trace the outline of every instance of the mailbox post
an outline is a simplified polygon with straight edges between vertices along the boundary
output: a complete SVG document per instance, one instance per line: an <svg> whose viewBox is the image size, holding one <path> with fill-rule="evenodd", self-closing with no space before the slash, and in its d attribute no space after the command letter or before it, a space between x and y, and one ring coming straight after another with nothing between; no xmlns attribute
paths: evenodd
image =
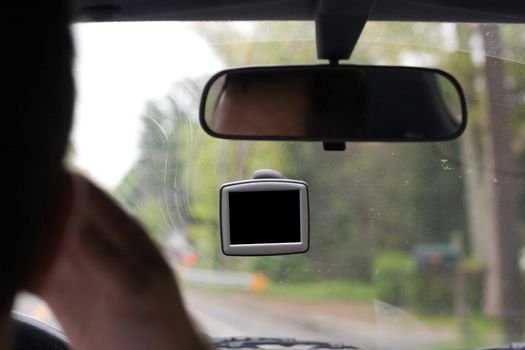
<svg viewBox="0 0 525 350"><path fill-rule="evenodd" d="M464 337L468 332L468 310L466 297L465 274L460 263L463 249L460 234L453 234L453 240L452 244L423 244L415 247L413 253L417 269L424 274L438 274L450 281L450 287L452 291L454 299L454 311L459 320L460 328L460 332Z"/></svg>

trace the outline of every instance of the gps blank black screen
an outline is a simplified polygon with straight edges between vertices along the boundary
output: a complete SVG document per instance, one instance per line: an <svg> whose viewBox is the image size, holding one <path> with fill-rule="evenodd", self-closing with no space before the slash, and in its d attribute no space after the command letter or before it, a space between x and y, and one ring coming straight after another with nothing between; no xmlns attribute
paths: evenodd
<svg viewBox="0 0 525 350"><path fill-rule="evenodd" d="M268 191L234 192L229 192L230 232L230 244L234 245L245 244L282 243L300 242L301 238L300 211L300 194L299 190L288 190L284 191Z"/></svg>

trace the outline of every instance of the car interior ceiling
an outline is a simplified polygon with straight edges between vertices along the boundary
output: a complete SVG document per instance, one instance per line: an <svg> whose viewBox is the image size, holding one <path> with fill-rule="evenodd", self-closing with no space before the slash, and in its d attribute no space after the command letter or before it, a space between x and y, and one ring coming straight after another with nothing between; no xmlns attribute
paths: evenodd
<svg viewBox="0 0 525 350"><path fill-rule="evenodd" d="M75 0L75 13L78 21L122 21L189 20L194 21L207 20L311 20L315 18L319 1L311 0L110 0ZM485 22L510 23L525 23L525 2L509 0L496 1L488 0L377 0L373 10L367 19L374 21L410 21L465 22L481 23ZM347 14L351 16L360 5L352 1L340 0L328 0L336 5L339 13ZM359 3L371 2L371 0L366 0Z"/></svg>

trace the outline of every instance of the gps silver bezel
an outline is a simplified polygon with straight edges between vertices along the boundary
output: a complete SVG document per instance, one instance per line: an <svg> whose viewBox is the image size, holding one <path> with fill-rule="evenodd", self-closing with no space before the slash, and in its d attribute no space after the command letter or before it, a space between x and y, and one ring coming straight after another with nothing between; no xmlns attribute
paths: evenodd
<svg viewBox="0 0 525 350"><path fill-rule="evenodd" d="M309 215L308 188L306 183L300 181L283 179L261 179L259 180L250 180L228 183L221 186L220 193L220 213L221 245L224 255L237 256L285 255L290 254L303 253L309 250ZM232 245L230 242L230 230L229 193L234 192L273 191L284 191L286 190L299 190L300 212L300 242L278 243L250 244L240 244Z"/></svg>

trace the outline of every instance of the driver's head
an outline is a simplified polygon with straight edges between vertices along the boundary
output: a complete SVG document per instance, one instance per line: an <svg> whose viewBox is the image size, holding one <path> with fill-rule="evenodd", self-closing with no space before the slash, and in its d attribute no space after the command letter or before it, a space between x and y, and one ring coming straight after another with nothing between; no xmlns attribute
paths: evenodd
<svg viewBox="0 0 525 350"><path fill-rule="evenodd" d="M14 9L2 19L4 28L8 28L2 44L2 89L1 138L6 141L1 152L3 161L0 182L2 189L3 212L0 233L0 315L5 315L9 312L13 296L30 278L35 255L42 243L51 239L44 236L49 224L49 218L54 209L56 198L62 183L62 162L66 148L71 123L74 92L71 74L72 46L69 31L69 9L67 0L15 2Z"/></svg>
<svg viewBox="0 0 525 350"><path fill-rule="evenodd" d="M307 79L300 73L289 72L285 74L280 72L264 71L266 72L254 72L243 74L227 74L218 100L213 112L212 129L219 134L253 136L304 136L306 131L306 124L304 118L308 111L309 102L307 98Z"/></svg>

